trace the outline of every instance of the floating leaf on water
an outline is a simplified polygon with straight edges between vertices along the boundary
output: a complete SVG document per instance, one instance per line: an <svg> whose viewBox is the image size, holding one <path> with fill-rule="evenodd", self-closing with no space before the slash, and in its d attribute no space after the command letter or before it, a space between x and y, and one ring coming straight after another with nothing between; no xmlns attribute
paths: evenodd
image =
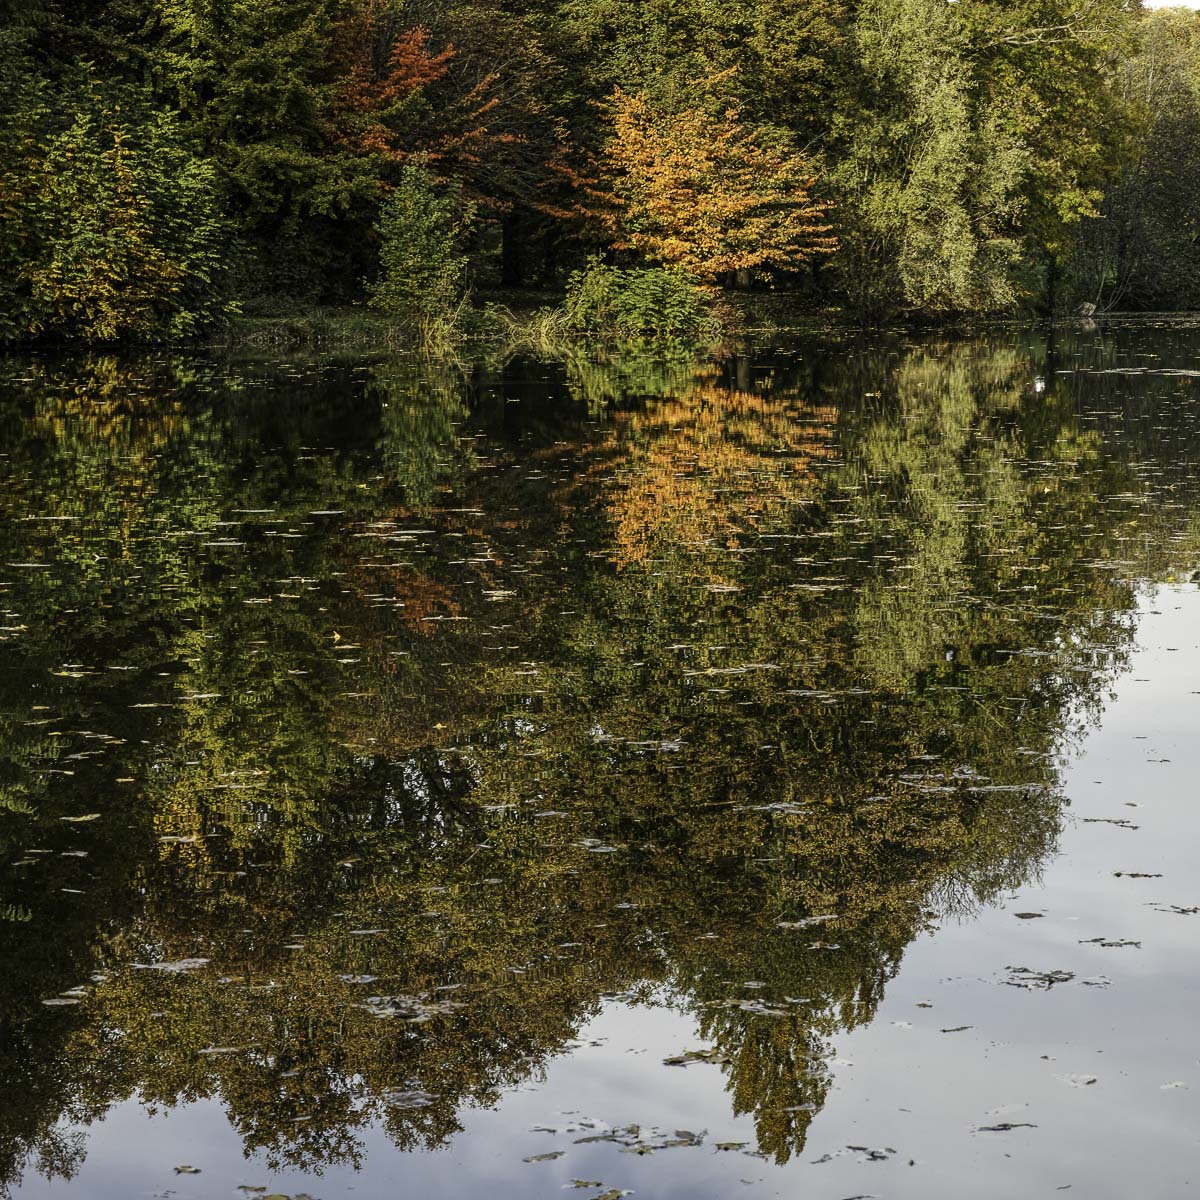
<svg viewBox="0 0 1200 1200"><path fill-rule="evenodd" d="M1009 985L1032 989L1048 990L1057 984L1071 982L1075 977L1074 973L1063 970L1054 970L1041 972L1022 967L1010 967L1011 976L1003 982Z"/></svg>
<svg viewBox="0 0 1200 1200"><path fill-rule="evenodd" d="M527 1163L538 1163L552 1161L564 1156L565 1151L559 1150L527 1157L522 1160Z"/></svg>
<svg viewBox="0 0 1200 1200"><path fill-rule="evenodd" d="M730 1056L714 1048L704 1050L688 1051L680 1055L667 1057L663 1061L664 1065L679 1066L686 1066L695 1063L726 1063L730 1061Z"/></svg>
<svg viewBox="0 0 1200 1200"><path fill-rule="evenodd" d="M793 921L780 921L776 923L777 927L783 929L803 929L826 922L838 919L836 914L823 914L808 917Z"/></svg>
<svg viewBox="0 0 1200 1200"><path fill-rule="evenodd" d="M420 1109L430 1107L438 1097L434 1094L415 1088L407 1090L398 1089L389 1091L382 1094L381 1099L391 1108L403 1111Z"/></svg>
<svg viewBox="0 0 1200 1200"><path fill-rule="evenodd" d="M188 1164L184 1164L174 1167L175 1174L182 1174L191 1175L201 1173L201 1169Z"/></svg>
<svg viewBox="0 0 1200 1200"><path fill-rule="evenodd" d="M130 964L134 969L143 970L155 970L173 974L179 974L199 969L209 964L210 960L206 958L188 958L175 961L149 964L135 963Z"/></svg>

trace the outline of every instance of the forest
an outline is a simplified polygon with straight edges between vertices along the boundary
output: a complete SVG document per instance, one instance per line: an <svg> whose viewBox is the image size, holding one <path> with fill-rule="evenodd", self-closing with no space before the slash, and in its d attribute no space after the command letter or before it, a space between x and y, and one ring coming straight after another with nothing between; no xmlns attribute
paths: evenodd
<svg viewBox="0 0 1200 1200"><path fill-rule="evenodd" d="M903 319L1196 308L1200 294L1200 13L1143 9L1137 0L476 0L0 0L0 340L157 341L201 338L239 318L361 305L411 328L467 324L490 304L551 301L563 331L703 332L725 294L785 293L801 306L865 325Z"/></svg>

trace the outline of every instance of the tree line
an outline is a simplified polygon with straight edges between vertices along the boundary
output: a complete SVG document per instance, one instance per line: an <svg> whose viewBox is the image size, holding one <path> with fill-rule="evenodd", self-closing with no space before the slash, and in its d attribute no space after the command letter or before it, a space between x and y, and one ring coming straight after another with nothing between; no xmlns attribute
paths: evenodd
<svg viewBox="0 0 1200 1200"><path fill-rule="evenodd" d="M718 287L775 288L870 323L898 315L1057 311L1072 307L1179 308L1200 304L1200 16L1180 10L1144 11L1135 0L587 0L0 0L0 338L46 335L93 340L195 336L235 315L369 301L385 312L416 319L502 287L560 290L588 261ZM650 287L656 309L671 289Z"/></svg>

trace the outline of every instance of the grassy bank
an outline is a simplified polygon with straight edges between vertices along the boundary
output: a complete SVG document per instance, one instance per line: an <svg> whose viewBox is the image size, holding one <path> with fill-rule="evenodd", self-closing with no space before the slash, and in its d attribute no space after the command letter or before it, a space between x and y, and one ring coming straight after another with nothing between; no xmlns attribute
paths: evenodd
<svg viewBox="0 0 1200 1200"><path fill-rule="evenodd" d="M423 348L424 340L421 331L363 307L328 307L283 314L264 314L237 318L210 343L221 348L251 348L408 349ZM491 293L478 297L462 323L459 339L463 345L480 344L534 350L565 335L554 318L560 310L561 294L524 291ZM721 298L722 333L730 340L781 333L812 333L850 326L845 314L835 309L821 309L796 296L773 293L728 293ZM575 341L589 341L575 334Z"/></svg>

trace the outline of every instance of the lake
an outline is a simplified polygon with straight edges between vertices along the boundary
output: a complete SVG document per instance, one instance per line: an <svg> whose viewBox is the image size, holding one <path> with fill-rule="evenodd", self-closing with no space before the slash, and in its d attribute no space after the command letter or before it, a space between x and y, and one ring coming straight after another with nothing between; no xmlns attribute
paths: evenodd
<svg viewBox="0 0 1200 1200"><path fill-rule="evenodd" d="M236 1197L654 1200L1187 1196L1200 1186L1200 321L1164 320L954 336L780 339L715 362L641 359L432 363L368 354L19 358L0 361L0 1194L25 1198Z"/></svg>

